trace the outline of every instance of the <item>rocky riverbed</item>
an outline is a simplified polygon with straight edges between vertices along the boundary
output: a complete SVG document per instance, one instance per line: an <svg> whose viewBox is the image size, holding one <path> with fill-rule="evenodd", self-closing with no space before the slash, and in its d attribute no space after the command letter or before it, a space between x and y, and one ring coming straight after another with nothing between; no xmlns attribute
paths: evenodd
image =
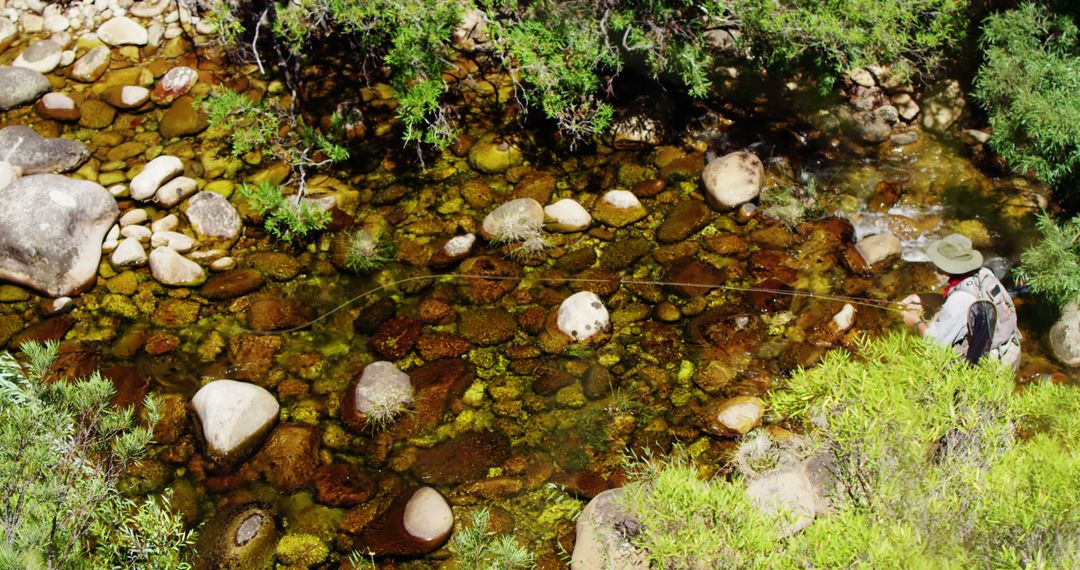
<svg viewBox="0 0 1080 570"><path fill-rule="evenodd" d="M352 550L369 551L396 568L436 567L451 556L443 544L462 515L486 507L494 526L535 550L539 568L565 567L575 539L573 515L590 499L623 483L622 454L687 445L699 460L722 471L738 437L762 423L765 392L794 367L812 365L828 350L898 325L898 316L880 305L935 285L917 250L928 238L961 231L1005 267L1032 235L1031 218L1046 193L1023 179L986 175L980 132L957 128L965 107L957 88L922 95L869 73L852 78L848 100L797 108L769 125L698 102L681 121L626 109L611 138L575 150L534 129L505 127L510 77L474 78L475 63L461 61L463 132L446 153L401 151L390 88L379 82L356 89L355 69L333 61L311 63L304 80L315 108L355 108L362 117L347 132L352 158L339 167L306 173L307 195L332 215L329 230L294 245L268 237L253 206L236 188L261 181L296 188L296 173L267 153L231 154L229 132L210 128L199 102L226 87L257 101L287 102L293 96L282 82L250 65L230 65L213 45L214 30L181 2L108 0L60 5L20 0L0 9L0 345L13 351L26 341L62 340L57 375L78 378L100 367L117 387L116 402L131 406L153 391L165 404L153 455L127 478L133 494L172 492L172 504L190 525L202 524L199 561L205 568L338 567ZM396 260L378 271L359 275L346 269L343 237L362 228L393 241ZM1022 381L1063 373L1039 348L1046 325L1027 326ZM783 211L776 191L795 195L811 208ZM795 85L776 99L801 97ZM394 406L405 411L371 421ZM504 239L524 227L524 239Z"/></svg>

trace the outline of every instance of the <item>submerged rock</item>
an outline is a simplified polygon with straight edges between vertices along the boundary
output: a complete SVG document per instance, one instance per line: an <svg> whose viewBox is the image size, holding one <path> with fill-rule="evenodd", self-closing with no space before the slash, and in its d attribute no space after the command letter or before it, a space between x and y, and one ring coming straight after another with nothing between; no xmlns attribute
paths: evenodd
<svg viewBox="0 0 1080 570"><path fill-rule="evenodd" d="M91 83L98 80L104 73L108 67L111 59L111 50L103 46L99 46L90 50L77 60L74 63L68 75L77 81Z"/></svg>
<svg viewBox="0 0 1080 570"><path fill-rule="evenodd" d="M759 424L764 414L764 403L760 398L749 396L739 396L718 402L709 407L702 420L704 430L709 433L720 436L733 436L746 434Z"/></svg>
<svg viewBox="0 0 1080 570"><path fill-rule="evenodd" d="M454 525L453 513L444 497L432 487L417 487L407 491L397 498L387 510L362 529L356 538L355 546L375 556L418 556L435 550L444 544L449 537Z"/></svg>
<svg viewBox="0 0 1080 570"><path fill-rule="evenodd" d="M124 16L115 16L97 28L98 38L107 45L115 47L117 46L132 45L142 46L148 44L148 32L144 27L133 20Z"/></svg>
<svg viewBox="0 0 1080 570"><path fill-rule="evenodd" d="M342 419L352 428L358 430L387 424L413 402L414 392L409 375L397 368L393 363L386 361L378 361L367 365L359 375L352 381L346 390L342 402Z"/></svg>
<svg viewBox="0 0 1080 570"><path fill-rule="evenodd" d="M279 536L274 513L270 506L262 503L250 503L230 508L220 513L200 531L196 549L199 554L195 564L195 570L261 570L271 568Z"/></svg>
<svg viewBox="0 0 1080 570"><path fill-rule="evenodd" d="M7 161L13 166L21 168L23 174L50 173L64 172L79 167L89 156L90 152L86 145L78 141L61 138L45 138L30 128L19 124L0 129L0 159Z"/></svg>
<svg viewBox="0 0 1080 570"><path fill-rule="evenodd" d="M257 385L231 380L224 379L213 381L202 387L191 399L192 408L199 419L202 433L207 445L207 454L216 461L236 461L252 448L270 429L278 419L279 404L271 393Z"/></svg>
<svg viewBox="0 0 1080 570"><path fill-rule="evenodd" d="M577 341L583 341L606 328L609 322L609 315L601 300L595 293L588 291L582 291L572 295L563 301L558 310L557 324L560 331Z"/></svg>
<svg viewBox="0 0 1080 570"><path fill-rule="evenodd" d="M613 190L606 193L594 207L595 218L602 223L616 227L623 227L639 220L648 213L644 207L633 193L625 190Z"/></svg>
<svg viewBox="0 0 1080 570"><path fill-rule="evenodd" d="M213 192L204 191L195 195L188 201L185 213L196 234L201 238L221 239L231 242L237 238L242 228L242 222L235 208L225 197Z"/></svg>
<svg viewBox="0 0 1080 570"><path fill-rule="evenodd" d="M563 199L544 207L546 225L549 230L557 232L577 232L586 230L592 224L592 216L576 201L572 199Z"/></svg>
<svg viewBox="0 0 1080 570"><path fill-rule="evenodd" d="M151 198L163 184L183 173L183 164L180 159L173 156L164 155L152 159L131 181L129 188L132 199L144 201Z"/></svg>
<svg viewBox="0 0 1080 570"><path fill-rule="evenodd" d="M12 65L36 71L43 74L52 72L60 63L62 49L59 45L50 40L42 40L30 44L14 61Z"/></svg>
<svg viewBox="0 0 1080 570"><path fill-rule="evenodd" d="M544 221L544 208L535 200L531 198L519 198L505 203L497 207L484 218L482 225L482 232L485 238L491 240L509 242L522 240L539 235Z"/></svg>
<svg viewBox="0 0 1080 570"><path fill-rule="evenodd" d="M760 159L752 153L739 151L709 161L702 172L702 180L711 206L720 209L733 209L758 197L761 191L764 175L764 168Z"/></svg>
<svg viewBox="0 0 1080 570"><path fill-rule="evenodd" d="M115 199L99 184L51 174L39 174L18 179L0 190L0 277L28 286L46 295L55 297L73 294L94 283L103 239L119 215Z"/></svg>
<svg viewBox="0 0 1080 570"><path fill-rule="evenodd" d="M511 142L499 139L493 134L486 134L470 148L468 155L469 164L477 171L487 174L496 174L504 172L513 166L521 164L523 159L520 149Z"/></svg>
<svg viewBox="0 0 1080 570"><path fill-rule="evenodd" d="M172 286L198 286L206 280L206 274L202 267L168 247L157 247L149 254L149 263L152 275L161 284Z"/></svg>

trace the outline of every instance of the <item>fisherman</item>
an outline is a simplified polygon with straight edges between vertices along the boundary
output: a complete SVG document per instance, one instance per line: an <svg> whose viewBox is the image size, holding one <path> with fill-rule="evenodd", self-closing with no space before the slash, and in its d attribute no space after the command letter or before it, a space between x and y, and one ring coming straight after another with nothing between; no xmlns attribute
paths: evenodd
<svg viewBox="0 0 1080 570"><path fill-rule="evenodd" d="M949 277L943 293L945 301L940 311L928 322L923 319L923 306L918 294L911 295L900 302L905 306L902 312L904 323L924 337L953 348L970 362L975 364L984 354L997 359L1015 372L1019 369L1021 333L1018 328L1015 308L1008 292L991 270L981 267L983 259L980 252L973 249L971 239L959 234L952 234L930 244L925 251L931 262Z"/></svg>

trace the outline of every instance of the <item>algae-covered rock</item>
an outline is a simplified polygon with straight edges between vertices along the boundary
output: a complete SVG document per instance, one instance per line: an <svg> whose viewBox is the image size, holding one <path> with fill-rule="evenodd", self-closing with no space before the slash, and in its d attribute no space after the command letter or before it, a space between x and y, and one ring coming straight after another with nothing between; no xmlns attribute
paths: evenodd
<svg viewBox="0 0 1080 570"><path fill-rule="evenodd" d="M509 141L503 140L491 133L480 138L471 148L468 155L469 164L475 169L486 174L496 174L504 172L514 166L520 165L523 161L522 153L516 145Z"/></svg>
<svg viewBox="0 0 1080 570"><path fill-rule="evenodd" d="M195 564L195 570L263 570L271 567L274 557L279 536L275 519L275 514L270 506L262 503L250 503L230 508L220 513L200 531L196 549L199 554Z"/></svg>
<svg viewBox="0 0 1080 570"><path fill-rule="evenodd" d="M329 547L317 536L310 534L287 534L278 542L276 552L280 563L292 566L311 567L324 561L329 554Z"/></svg>
<svg viewBox="0 0 1080 570"><path fill-rule="evenodd" d="M159 132L164 139L198 134L208 127L208 115L203 111L196 108L193 97L186 95L177 99L164 114L159 124Z"/></svg>

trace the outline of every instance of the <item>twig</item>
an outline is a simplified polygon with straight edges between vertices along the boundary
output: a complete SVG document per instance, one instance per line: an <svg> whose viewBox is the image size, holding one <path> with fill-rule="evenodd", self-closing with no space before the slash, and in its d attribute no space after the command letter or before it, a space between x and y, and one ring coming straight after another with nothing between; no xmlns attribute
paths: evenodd
<svg viewBox="0 0 1080 570"><path fill-rule="evenodd" d="M254 34L251 44L254 57L259 69L261 75L265 75L265 70L260 58L257 44L263 20L264 20L269 10L269 6L263 10L263 11L258 19L255 27Z"/></svg>

